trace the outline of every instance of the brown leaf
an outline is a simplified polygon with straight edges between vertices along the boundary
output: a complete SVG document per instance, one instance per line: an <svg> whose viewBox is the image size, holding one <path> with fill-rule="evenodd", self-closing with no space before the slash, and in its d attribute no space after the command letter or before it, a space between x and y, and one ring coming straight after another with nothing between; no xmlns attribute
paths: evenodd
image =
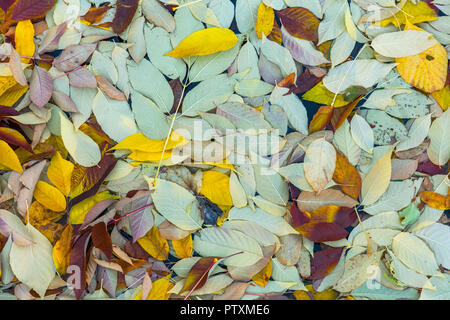
<svg viewBox="0 0 450 320"><path fill-rule="evenodd" d="M12 16L12 20L17 21L32 19L40 17L43 15L55 5L56 0L18 0L16 4L13 9Z"/></svg>
<svg viewBox="0 0 450 320"><path fill-rule="evenodd" d="M223 294L218 295L214 295L213 300L241 300L246 291L246 290L251 283L249 282L234 282L226 288Z"/></svg>
<svg viewBox="0 0 450 320"><path fill-rule="evenodd" d="M392 159L391 162L391 180L405 180L410 178L416 171L418 167L418 161L413 159Z"/></svg>
<svg viewBox="0 0 450 320"><path fill-rule="evenodd" d="M92 237L93 245L104 253L108 259L111 259L112 253L113 251L111 238L107 230L106 224L104 222L100 222L100 223L95 224L92 229Z"/></svg>
<svg viewBox="0 0 450 320"><path fill-rule="evenodd" d="M106 13L110 8L109 3L105 5L97 8L94 7L89 9L88 11L82 18L92 24L96 24L96 23L100 22Z"/></svg>
<svg viewBox="0 0 450 320"><path fill-rule="evenodd" d="M77 299L81 298L86 287L86 252L85 250L87 241L89 240L90 233L86 232L76 239L73 244L71 250L69 266L76 266L79 268L73 268L73 274L67 273L74 276L70 278L72 279L73 283L68 282L74 287L74 291Z"/></svg>
<svg viewBox="0 0 450 320"><path fill-rule="evenodd" d="M32 102L41 108L49 102L52 95L53 87L53 82L52 78L48 72L44 69L36 65L34 69L31 77L30 86L30 98Z"/></svg>
<svg viewBox="0 0 450 320"><path fill-rule="evenodd" d="M97 45L96 43L89 43L91 44L72 45L68 46L53 62L53 66L54 66L59 70L65 72L70 71L74 69L84 63L90 56L94 52Z"/></svg>
<svg viewBox="0 0 450 320"><path fill-rule="evenodd" d="M79 112L75 104L69 96L62 92L57 91L53 91L52 96L53 100L61 109L62 110L66 112L75 112L73 113Z"/></svg>
<svg viewBox="0 0 450 320"><path fill-rule="evenodd" d="M344 193L357 200L359 195L361 191L361 178L359 173L356 168L351 165L351 164L343 154L336 150L337 157L335 170L333 174L333 179L339 186Z"/></svg>
<svg viewBox="0 0 450 320"><path fill-rule="evenodd" d="M281 30L275 18L274 19L274 24L270 35L266 38L277 43L281 45L282 43L282 35Z"/></svg>
<svg viewBox="0 0 450 320"><path fill-rule="evenodd" d="M124 101L127 100L125 94L112 85L105 77L100 75L96 75L95 77L98 87L104 92L112 99Z"/></svg>
<svg viewBox="0 0 450 320"><path fill-rule="evenodd" d="M315 17L313 13L306 9L302 7L290 7L276 12L281 22L284 27L291 35L301 39L312 41L316 43L318 42L318 29L320 21L319 19Z"/></svg>
<svg viewBox="0 0 450 320"><path fill-rule="evenodd" d="M116 4L116 12L112 24L112 28L114 32L119 34L126 30L126 29L131 22L134 15L137 9L138 4L138 0L118 0Z"/></svg>
<svg viewBox="0 0 450 320"><path fill-rule="evenodd" d="M196 289L200 289L207 281L208 273L214 265L219 261L219 257L202 257L197 261L189 272L186 279L185 283L183 287L180 291L180 294L187 291L191 292Z"/></svg>
<svg viewBox="0 0 450 320"><path fill-rule="evenodd" d="M338 129L351 113L358 103L362 97L363 96L360 96L354 101L344 106L339 108L335 108L333 115L331 119L331 123L335 131Z"/></svg>

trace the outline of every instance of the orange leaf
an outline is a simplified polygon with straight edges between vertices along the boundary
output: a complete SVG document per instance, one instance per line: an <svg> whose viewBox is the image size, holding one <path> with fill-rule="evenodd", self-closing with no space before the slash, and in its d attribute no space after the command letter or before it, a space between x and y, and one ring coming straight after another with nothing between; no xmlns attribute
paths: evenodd
<svg viewBox="0 0 450 320"><path fill-rule="evenodd" d="M184 285L180 292L181 293L187 291L191 292L196 289L200 289L205 284L210 270L219 259L220 258L214 257L202 257L197 261L189 272Z"/></svg>
<svg viewBox="0 0 450 320"><path fill-rule="evenodd" d="M442 195L434 192L428 191L424 191L419 194L421 201L433 208L441 210L446 210L450 209L450 197L449 195L445 196Z"/></svg>
<svg viewBox="0 0 450 320"><path fill-rule="evenodd" d="M309 133L312 133L324 129L331 120L331 119L333 115L334 108L331 106L323 106L319 108L319 109L313 117L313 118L310 123L309 128Z"/></svg>
<svg viewBox="0 0 450 320"><path fill-rule="evenodd" d="M88 10L88 11L82 18L92 24L94 24L100 22L106 13L110 8L110 6L109 5L105 5L97 8L94 7Z"/></svg>
<svg viewBox="0 0 450 320"><path fill-rule="evenodd" d="M189 235L188 236L180 240L172 240L172 245L176 254L182 259L190 257L193 251L193 244L192 237L193 236Z"/></svg>
<svg viewBox="0 0 450 320"><path fill-rule="evenodd" d="M359 173L356 168L352 166L345 156L338 151L337 152L336 165L335 170L333 175L333 179L339 186L344 193L357 200L359 195L361 191L361 178Z"/></svg>
<svg viewBox="0 0 450 320"><path fill-rule="evenodd" d="M342 107L338 108L334 111L332 116L331 121L333 128L336 131L338 129L351 113L358 103L362 97L363 96L361 96L357 98L357 99L350 103Z"/></svg>

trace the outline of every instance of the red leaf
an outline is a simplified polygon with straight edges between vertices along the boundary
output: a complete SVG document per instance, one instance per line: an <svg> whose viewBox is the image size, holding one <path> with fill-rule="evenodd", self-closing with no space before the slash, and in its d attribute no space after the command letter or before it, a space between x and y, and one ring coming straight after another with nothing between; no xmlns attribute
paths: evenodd
<svg viewBox="0 0 450 320"><path fill-rule="evenodd" d="M30 98L32 102L41 108L48 103L52 95L53 87L53 82L52 78L48 72L44 69L36 65L34 69L31 77L30 86Z"/></svg>
<svg viewBox="0 0 450 320"><path fill-rule="evenodd" d="M309 222L310 221L310 217L299 209L296 204L297 203L293 202L290 209L290 212L292 220L292 224L294 228L298 226L300 226Z"/></svg>
<svg viewBox="0 0 450 320"><path fill-rule="evenodd" d="M341 255L344 248L332 248L323 250L314 253L314 256L311 261L311 276L307 279L316 280L321 279L326 276L332 271L339 261Z"/></svg>
<svg viewBox="0 0 450 320"><path fill-rule="evenodd" d="M99 222L93 226L92 233L92 237L93 245L104 253L108 259L110 259L112 255L112 243L111 238L107 230L106 224L103 222Z"/></svg>
<svg viewBox="0 0 450 320"><path fill-rule="evenodd" d="M339 225L334 223L322 222L310 222L299 226L295 227L295 229L308 239L315 242L334 241L342 239L346 237L348 233L343 227Z"/></svg>
<svg viewBox="0 0 450 320"><path fill-rule="evenodd" d="M17 21L32 19L39 17L43 15L55 5L56 0L18 0L16 4L13 9L12 18L10 19Z"/></svg>
<svg viewBox="0 0 450 320"><path fill-rule="evenodd" d="M82 18L92 24L94 24L100 22L108 10L111 8L108 3L107 5L96 8L95 7L88 10L88 11Z"/></svg>
<svg viewBox="0 0 450 320"><path fill-rule="evenodd" d="M131 22L134 15L137 9L138 4L138 0L118 0L116 6L116 12L112 24L112 28L114 32L119 34L126 30L126 29Z"/></svg>
<svg viewBox="0 0 450 320"><path fill-rule="evenodd" d="M314 16L314 14L307 9L300 7L291 7L278 11L277 14L280 19L282 24L285 28L291 35L301 39L312 41L316 43L318 42L318 28L320 20Z"/></svg>

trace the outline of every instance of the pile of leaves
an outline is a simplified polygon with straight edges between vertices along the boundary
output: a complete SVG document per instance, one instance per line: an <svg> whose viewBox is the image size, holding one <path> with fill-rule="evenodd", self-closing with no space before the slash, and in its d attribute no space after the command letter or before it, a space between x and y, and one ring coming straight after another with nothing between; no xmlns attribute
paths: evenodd
<svg viewBox="0 0 450 320"><path fill-rule="evenodd" d="M450 30L450 2L439 0L119 0L1 0L0 8L0 217L1 299L450 299L450 226L446 212L450 207L448 162L450 157L450 75L449 70Z"/></svg>

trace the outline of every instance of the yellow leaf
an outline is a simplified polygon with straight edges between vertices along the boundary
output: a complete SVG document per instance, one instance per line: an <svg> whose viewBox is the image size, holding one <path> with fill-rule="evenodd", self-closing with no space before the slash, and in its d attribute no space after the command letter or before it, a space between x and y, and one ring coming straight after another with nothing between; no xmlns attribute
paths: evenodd
<svg viewBox="0 0 450 320"><path fill-rule="evenodd" d="M168 259L169 247L167 240L161 237L159 230L156 226L153 226L151 230L143 237L137 240L137 241L142 248L154 258L162 261Z"/></svg>
<svg viewBox="0 0 450 320"><path fill-rule="evenodd" d="M146 300L168 300L171 294L172 293L168 293L174 286L175 285L169 281L170 277L165 277L157 280L152 283L152 288ZM133 299L135 300L142 300L142 289L139 294Z"/></svg>
<svg viewBox="0 0 450 320"><path fill-rule="evenodd" d="M191 256L193 249L193 244L192 237L193 236L189 235L188 236L180 240L172 240L172 245L175 252L178 256L181 259L188 258Z"/></svg>
<svg viewBox="0 0 450 320"><path fill-rule="evenodd" d="M66 210L66 200L64 196L58 189L51 185L43 181L38 181L35 188L34 192L34 196L38 202L42 204L45 207L53 211L60 212Z"/></svg>
<svg viewBox="0 0 450 320"><path fill-rule="evenodd" d="M253 281L260 286L265 287L267 284L271 276L272 272L272 260L269 260L269 263L260 271L255 275L252 278Z"/></svg>
<svg viewBox="0 0 450 320"><path fill-rule="evenodd" d="M73 228L71 224L68 224L62 232L60 239L56 243L53 249L52 255L56 270L60 275L65 274L67 268L69 264L70 255L71 249L71 240L73 233Z"/></svg>
<svg viewBox="0 0 450 320"><path fill-rule="evenodd" d="M434 10L423 1L419 1L415 6L411 1L407 1L407 3L402 7L400 11L393 16L389 18L382 20L376 24L382 26L380 27L385 27L391 23L397 27L404 24L408 21L413 24L415 24L423 22L437 20L438 16Z"/></svg>
<svg viewBox="0 0 450 320"><path fill-rule="evenodd" d="M433 98L435 99L444 111L447 110L450 105L450 86L448 85L446 85L442 90L436 91L432 93Z"/></svg>
<svg viewBox="0 0 450 320"><path fill-rule="evenodd" d="M28 90L29 86L23 86L17 83L11 87L8 88L0 97L0 105L8 106L10 107L14 105ZM2 91L3 91L0 82L0 95ZM0 77L1 78L9 78L7 77Z"/></svg>
<svg viewBox="0 0 450 320"><path fill-rule="evenodd" d="M74 164L69 161L63 159L59 152L56 152L52 158L49 166L47 171L47 175L49 179L65 196L69 195L71 188L71 179L74 168Z"/></svg>
<svg viewBox="0 0 450 320"><path fill-rule="evenodd" d="M306 289L308 289L308 292L302 291L303 290L298 290L294 291L294 295L297 300L334 300L338 297L338 293L335 290L329 289L322 292L317 292L314 290L312 285L305 285Z"/></svg>
<svg viewBox="0 0 450 320"><path fill-rule="evenodd" d="M209 200L218 205L232 206L233 204L230 192L229 191L229 176L223 173L213 170L203 171L202 184L200 193L209 199Z"/></svg>
<svg viewBox="0 0 450 320"><path fill-rule="evenodd" d="M266 37L269 36L273 28L275 15L274 12L273 8L266 5L262 2L261 2L258 8L257 15L257 19L255 27L255 30L259 39L261 39L263 33Z"/></svg>
<svg viewBox="0 0 450 320"><path fill-rule="evenodd" d="M179 45L171 51L165 54L165 56L169 56L177 58L182 58L192 56L198 56L211 54L229 49L236 45L238 39L234 32L226 28L209 28L197 31L191 34L181 41Z"/></svg>
<svg viewBox="0 0 450 320"><path fill-rule="evenodd" d="M107 191L103 191L93 196L83 200L75 205L70 209L69 216L69 220L71 224L83 224L85 216L92 207L97 203L103 200L108 199L118 199L121 197L111 194Z"/></svg>
<svg viewBox="0 0 450 320"><path fill-rule="evenodd" d="M0 141L0 165L1 165L18 172L23 174L23 170L18 157L14 151L5 141L1 140Z"/></svg>
<svg viewBox="0 0 450 320"><path fill-rule="evenodd" d="M12 87L17 84L17 83L13 76L0 76L0 95L1 95L5 92Z"/></svg>
<svg viewBox="0 0 450 320"><path fill-rule="evenodd" d="M331 105L335 94L331 92L324 86L322 81L321 81L311 89L302 96L303 99L321 104L326 105ZM339 108L337 107L342 107L348 104L348 102L344 100L344 95L338 94L334 103L334 107Z"/></svg>
<svg viewBox="0 0 450 320"><path fill-rule="evenodd" d="M133 151L152 152L154 153L163 151L165 142L165 139L161 140L152 140L148 138L141 133L136 133L126 138L116 145L109 150L124 149L128 149ZM166 147L166 151L174 148L175 147L184 145L190 142L182 136L173 131L168 142Z"/></svg>
<svg viewBox="0 0 450 320"><path fill-rule="evenodd" d="M26 216L25 222L30 221L28 222L37 229L53 244L59 238L64 226L61 224L52 221L58 220L66 213L62 212L55 212L51 210L47 209L41 204L37 201L34 201L29 208L27 218Z"/></svg>
<svg viewBox="0 0 450 320"><path fill-rule="evenodd" d="M423 91L430 93L441 90L444 88L447 76L448 62L446 49L439 43L436 43L435 45L419 54L395 59L398 64L397 69L400 75L406 82ZM404 30L423 30L407 22Z"/></svg>
<svg viewBox="0 0 450 320"><path fill-rule="evenodd" d="M33 57L35 50L35 46L34 39L35 31L33 25L30 20L26 20L22 21L19 21L16 28L15 33L15 39L16 49L18 53L22 56L26 56ZM28 59L23 59L25 63Z"/></svg>
<svg viewBox="0 0 450 320"><path fill-rule="evenodd" d="M136 161L151 161L155 162L160 161L162 152L145 152L138 150L134 150L128 155L128 159L129 158ZM170 158L172 156L172 152L166 150L163 155L162 160L166 160Z"/></svg>

